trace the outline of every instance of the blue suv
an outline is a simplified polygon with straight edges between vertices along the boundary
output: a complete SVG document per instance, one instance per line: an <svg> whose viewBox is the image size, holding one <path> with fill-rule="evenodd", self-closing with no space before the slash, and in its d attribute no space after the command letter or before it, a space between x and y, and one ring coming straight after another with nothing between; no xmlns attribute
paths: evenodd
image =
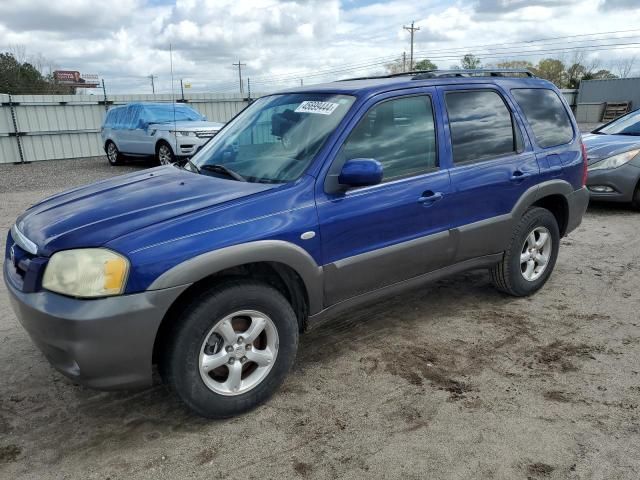
<svg viewBox="0 0 640 480"><path fill-rule="evenodd" d="M191 160L106 180L56 195L32 207L17 219L8 236L4 274L16 316L55 368L79 383L103 389L149 386L156 363L162 377L192 410L207 417L227 417L247 410L266 400L282 382L297 356L298 336L310 322L403 289L471 269L488 268L496 287L510 295L523 296L535 292L548 280L557 258L560 238L578 226L587 207L586 158L579 131L565 101L553 85L524 71L431 71L384 77L355 79L291 90L260 98L231 121Z"/></svg>

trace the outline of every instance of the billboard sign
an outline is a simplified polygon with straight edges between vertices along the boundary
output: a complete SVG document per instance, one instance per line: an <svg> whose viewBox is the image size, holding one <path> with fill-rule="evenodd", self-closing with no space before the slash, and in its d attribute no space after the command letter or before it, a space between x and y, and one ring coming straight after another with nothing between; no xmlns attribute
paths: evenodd
<svg viewBox="0 0 640 480"><path fill-rule="evenodd" d="M82 74L77 71L73 71L55 70L53 74L55 81L60 84L78 88L96 88L99 84L99 76L95 74Z"/></svg>

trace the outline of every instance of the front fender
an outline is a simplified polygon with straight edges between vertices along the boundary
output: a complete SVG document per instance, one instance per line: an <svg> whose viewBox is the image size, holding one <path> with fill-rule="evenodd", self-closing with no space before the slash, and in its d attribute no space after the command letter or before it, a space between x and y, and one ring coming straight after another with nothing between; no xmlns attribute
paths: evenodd
<svg viewBox="0 0 640 480"><path fill-rule="evenodd" d="M323 280L323 270L305 250L294 244L285 241L275 240L263 240L231 246L205 253L192 258L175 266L161 275L149 286L148 290L154 290L194 283L202 279L226 269L250 263L261 262L275 262L284 264L295 270L303 281L308 294L310 314L314 314L322 310Z"/></svg>

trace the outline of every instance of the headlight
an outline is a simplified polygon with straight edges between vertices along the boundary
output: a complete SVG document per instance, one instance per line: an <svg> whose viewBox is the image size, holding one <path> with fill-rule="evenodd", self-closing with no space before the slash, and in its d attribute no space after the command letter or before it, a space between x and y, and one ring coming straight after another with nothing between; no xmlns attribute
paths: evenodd
<svg viewBox="0 0 640 480"><path fill-rule="evenodd" d="M636 149L612 156L598 162L588 167L589 171L605 169L610 169L617 168L631 161L634 157L640 153L640 149Z"/></svg>
<svg viewBox="0 0 640 480"><path fill-rule="evenodd" d="M177 136L196 136L196 133L193 131L170 131L170 133L174 134Z"/></svg>
<svg viewBox="0 0 640 480"><path fill-rule="evenodd" d="M55 253L48 262L43 278L42 284L45 289L66 295L85 298L110 296L121 294L124 290L130 265L126 258L110 250L99 248L88 248L62 251Z"/></svg>

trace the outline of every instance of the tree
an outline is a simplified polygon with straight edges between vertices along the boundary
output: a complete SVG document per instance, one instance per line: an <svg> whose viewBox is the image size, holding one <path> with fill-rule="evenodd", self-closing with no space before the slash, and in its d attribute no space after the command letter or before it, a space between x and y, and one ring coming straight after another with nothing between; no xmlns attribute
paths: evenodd
<svg viewBox="0 0 640 480"><path fill-rule="evenodd" d="M481 68L481 63L480 59L473 55L469 53L464 55L461 60L461 65L462 69L467 69L472 70Z"/></svg>
<svg viewBox="0 0 640 480"><path fill-rule="evenodd" d="M628 78L631 74L634 68L638 56L634 55L620 60L616 63L615 69L619 78Z"/></svg>
<svg viewBox="0 0 640 480"><path fill-rule="evenodd" d="M515 60L511 60L509 61L503 61L496 64L496 68L507 69L527 69L533 71L535 68L533 64L529 61Z"/></svg>
<svg viewBox="0 0 640 480"><path fill-rule="evenodd" d="M550 81L555 84L559 88L564 88L566 84L566 73L564 64L558 59L547 58L540 61L536 68L536 75Z"/></svg>
<svg viewBox="0 0 640 480"><path fill-rule="evenodd" d="M436 70L438 69L437 65L428 59L423 59L416 63L414 67L414 70Z"/></svg>
<svg viewBox="0 0 640 480"><path fill-rule="evenodd" d="M401 57L385 65L385 68L388 74L394 74L403 73L408 66L408 59Z"/></svg>
<svg viewBox="0 0 640 480"><path fill-rule="evenodd" d="M55 84L50 75L45 77L33 64L26 60L26 56L23 49L15 48L15 52L0 52L0 93L17 94L39 94L50 93L73 94L75 89L71 87Z"/></svg>
<svg viewBox="0 0 640 480"><path fill-rule="evenodd" d="M566 70L567 84L567 88L575 89L579 87L580 81L584 78L590 74L585 67L579 63L574 63Z"/></svg>
<svg viewBox="0 0 640 480"><path fill-rule="evenodd" d="M608 70L604 69L601 69L595 72L586 74L582 79L585 80L614 79L619 77Z"/></svg>

